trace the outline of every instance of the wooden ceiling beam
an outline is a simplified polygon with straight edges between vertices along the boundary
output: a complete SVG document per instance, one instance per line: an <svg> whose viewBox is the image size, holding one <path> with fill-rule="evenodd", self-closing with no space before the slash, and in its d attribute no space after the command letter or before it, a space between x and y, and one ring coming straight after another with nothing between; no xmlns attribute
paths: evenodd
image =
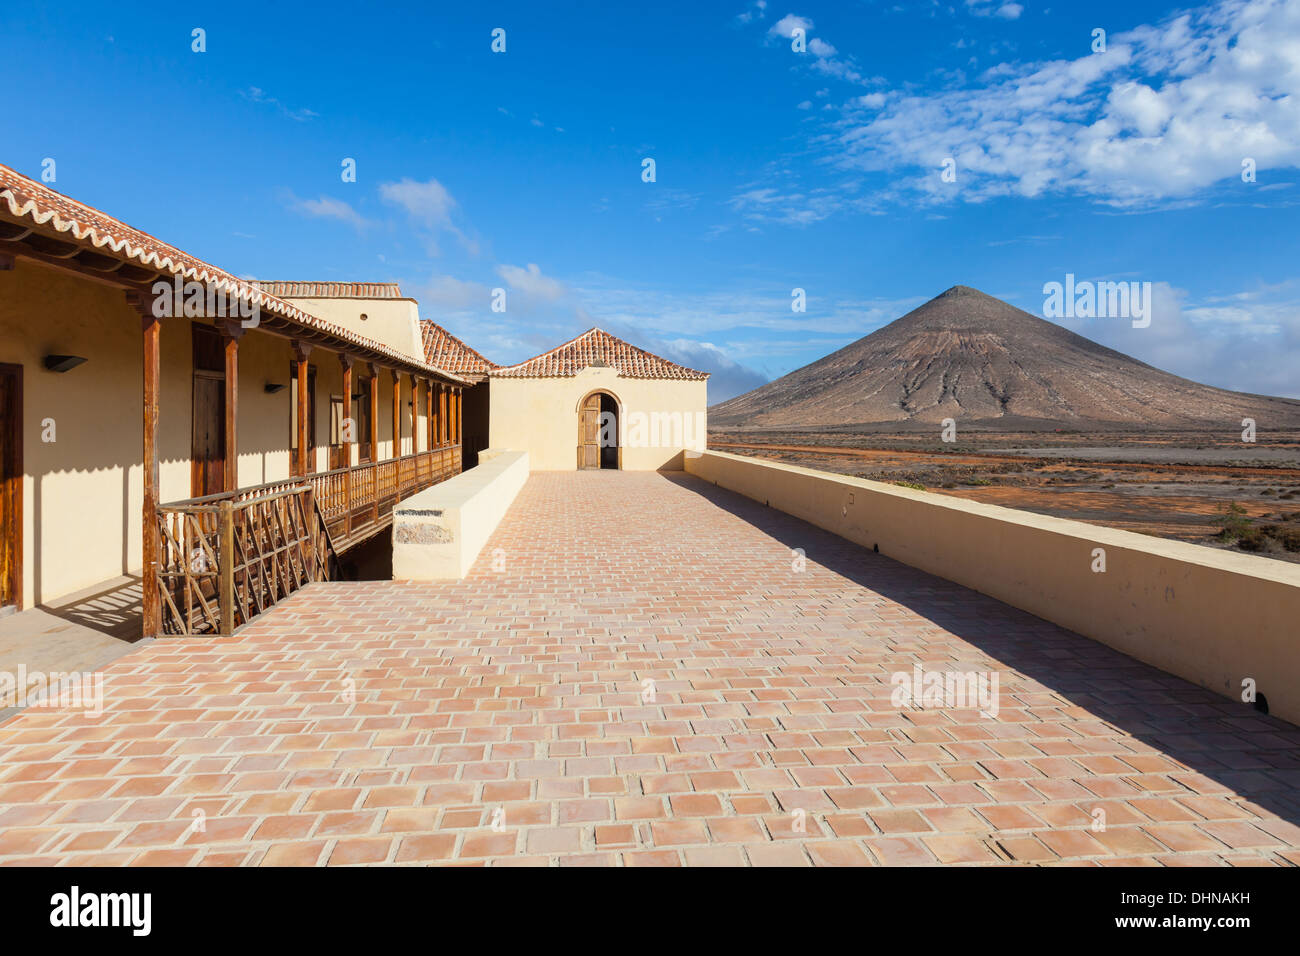
<svg viewBox="0 0 1300 956"><path fill-rule="evenodd" d="M146 284L151 286L160 279L165 278L170 279L170 276L148 268L128 263L124 263L121 268L117 271L117 275L127 281L139 284Z"/></svg>
<svg viewBox="0 0 1300 956"><path fill-rule="evenodd" d="M83 247L75 243L38 234L31 234L24 241L29 247L45 256L55 259L71 259L83 251Z"/></svg>
<svg viewBox="0 0 1300 956"><path fill-rule="evenodd" d="M39 252L20 242L13 247L5 250L10 254L24 258L50 268L76 276L90 282L121 289L135 289L140 284L129 281L119 273L97 273L78 263L74 260L49 256Z"/></svg>
<svg viewBox="0 0 1300 956"><path fill-rule="evenodd" d="M125 265L124 261L98 253L87 250L82 250L72 257L74 261L98 273L111 273L120 271Z"/></svg>

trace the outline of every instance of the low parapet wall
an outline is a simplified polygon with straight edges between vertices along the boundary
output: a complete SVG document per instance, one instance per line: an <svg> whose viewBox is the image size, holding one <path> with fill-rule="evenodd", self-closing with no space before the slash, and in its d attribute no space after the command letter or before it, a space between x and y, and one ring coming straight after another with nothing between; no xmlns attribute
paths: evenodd
<svg viewBox="0 0 1300 956"><path fill-rule="evenodd" d="M490 449L480 452L477 466L400 502L393 512L393 580L443 580L464 578L529 477L529 461L527 452Z"/></svg>
<svg viewBox="0 0 1300 956"><path fill-rule="evenodd" d="M719 452L685 457L686 471L914 567L981 592L1238 701L1243 700L1243 681L1251 680L1272 714L1300 725L1300 566L1296 565L869 481Z"/></svg>

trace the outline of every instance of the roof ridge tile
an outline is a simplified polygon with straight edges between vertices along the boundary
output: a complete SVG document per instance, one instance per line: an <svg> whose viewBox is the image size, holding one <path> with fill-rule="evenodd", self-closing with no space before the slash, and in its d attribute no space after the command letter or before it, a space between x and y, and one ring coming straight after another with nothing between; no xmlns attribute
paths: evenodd
<svg viewBox="0 0 1300 956"><path fill-rule="evenodd" d="M598 327L594 327L571 340L516 365L494 369L490 374L495 377L573 377L587 367L603 365L615 368L622 377L650 379L707 380L709 373L689 368L640 348Z"/></svg>

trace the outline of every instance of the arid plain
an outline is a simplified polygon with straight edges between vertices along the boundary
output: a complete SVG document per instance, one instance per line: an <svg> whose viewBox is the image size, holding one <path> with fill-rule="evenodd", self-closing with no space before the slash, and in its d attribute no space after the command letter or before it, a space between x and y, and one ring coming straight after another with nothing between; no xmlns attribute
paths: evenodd
<svg viewBox="0 0 1300 956"><path fill-rule="evenodd" d="M944 443L934 428L905 431L851 432L720 430L710 432L709 448L874 480L902 483L937 493L1300 563L1300 430L1259 435L1254 443L1243 442L1237 433L1029 431L1010 432L961 430L956 441Z"/></svg>

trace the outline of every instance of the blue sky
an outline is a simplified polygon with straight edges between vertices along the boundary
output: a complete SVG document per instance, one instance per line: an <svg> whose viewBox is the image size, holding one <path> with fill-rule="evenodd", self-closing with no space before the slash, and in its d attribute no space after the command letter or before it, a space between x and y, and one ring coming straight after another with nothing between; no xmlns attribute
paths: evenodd
<svg viewBox="0 0 1300 956"><path fill-rule="evenodd" d="M1230 388L1300 397L1300 0L1240 0L1186 8L1145 2L755 3L398 5L317 4L39 5L6 4L0 15L0 55L9 96L0 117L0 161L34 177L54 158L57 188L242 276L272 279L396 280L433 317L498 362L518 361L596 325L713 374L709 401L719 401L798 367L866 334L954 284L971 285L1042 315L1044 282L1078 279L1152 281L1157 305L1149 329L1111 318L1070 323L1073 329L1174 373ZM490 311L492 289L506 289L506 313ZM807 312L791 312L792 289L806 289ZM491 52L492 29L505 29L506 52ZM342 182L343 159L356 159L357 182ZM192 52L194 28L206 30L206 52ZM656 182L642 182L643 159L654 158ZM1093 52L1095 29L1106 30L1106 52ZM1241 162L1254 160L1256 181L1243 182ZM956 182L940 176L946 158L955 160Z"/></svg>

